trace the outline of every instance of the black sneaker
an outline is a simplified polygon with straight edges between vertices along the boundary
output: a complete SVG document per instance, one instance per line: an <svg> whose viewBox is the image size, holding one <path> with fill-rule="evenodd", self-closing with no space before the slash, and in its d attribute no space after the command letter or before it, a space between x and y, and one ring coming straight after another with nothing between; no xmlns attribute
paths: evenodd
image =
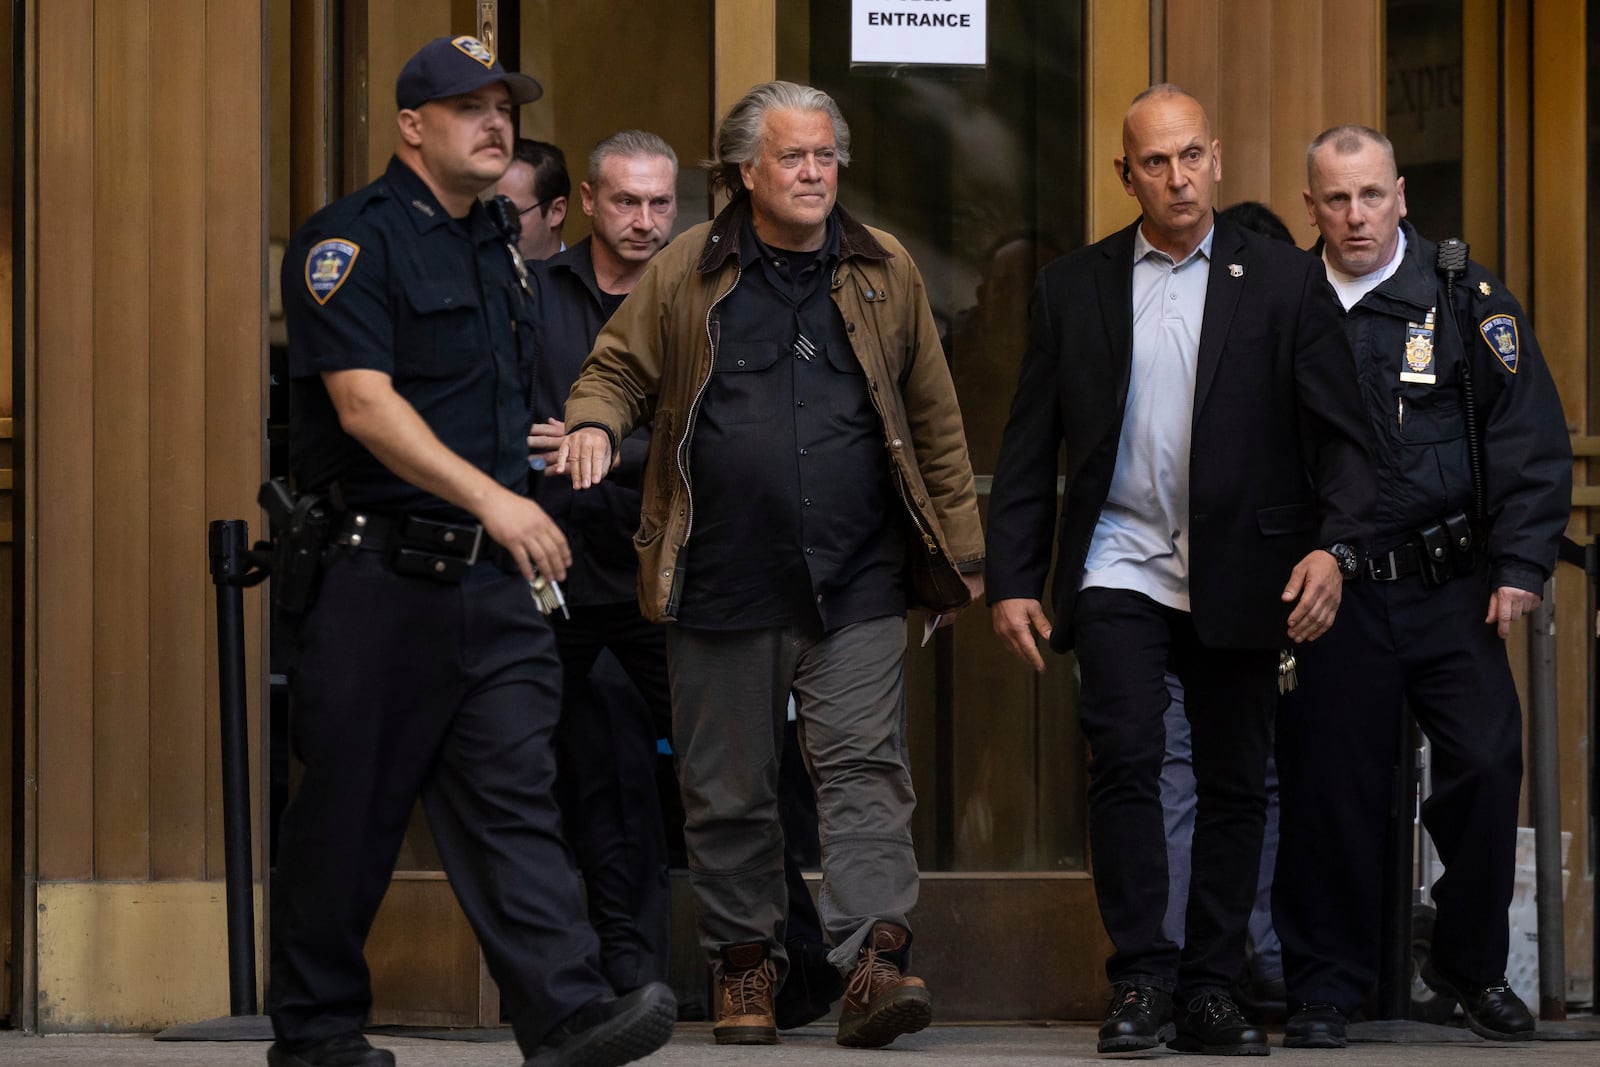
<svg viewBox="0 0 1600 1067"><path fill-rule="evenodd" d="M336 1035L324 1040L292 1051L281 1041L275 1041L268 1049L267 1057L270 1067L395 1067L396 1059L390 1051L372 1047L358 1031Z"/></svg>
<svg viewBox="0 0 1600 1067"><path fill-rule="evenodd" d="M1527 1007L1502 977L1487 986L1475 986L1461 980L1443 970L1430 956L1423 961L1420 972L1423 982L1437 993L1456 999L1462 1008L1468 1027L1486 1039L1509 1041L1532 1039L1536 1026L1535 1020Z"/></svg>
<svg viewBox="0 0 1600 1067"><path fill-rule="evenodd" d="M1269 1051L1266 1032L1245 1020L1230 995L1219 991L1193 993L1176 1017L1176 1035L1166 1046L1174 1051L1215 1055L1267 1055Z"/></svg>
<svg viewBox="0 0 1600 1067"><path fill-rule="evenodd" d="M1106 1021L1099 1029L1097 1051L1103 1053L1139 1051L1153 1048L1174 1036L1172 996L1167 992L1139 982L1119 982L1114 987Z"/></svg>
<svg viewBox="0 0 1600 1067"><path fill-rule="evenodd" d="M1347 1019L1340 1009L1330 1003L1309 1003L1298 1005L1286 1023L1283 1044L1284 1048L1302 1048L1321 1049L1344 1048L1348 1043L1346 1031Z"/></svg>
<svg viewBox="0 0 1600 1067"><path fill-rule="evenodd" d="M594 1002L575 1012L554 1029L535 1053L525 1061L524 1067L615 1067L648 1056L670 1040L676 1016L676 1000L668 986L660 982L652 982L621 998Z"/></svg>

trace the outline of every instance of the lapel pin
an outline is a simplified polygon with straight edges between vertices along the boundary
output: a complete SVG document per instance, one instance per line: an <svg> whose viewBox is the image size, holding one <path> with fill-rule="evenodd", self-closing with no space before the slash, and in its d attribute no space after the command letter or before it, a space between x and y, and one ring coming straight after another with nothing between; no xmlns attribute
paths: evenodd
<svg viewBox="0 0 1600 1067"><path fill-rule="evenodd" d="M1228 271L1231 277L1236 278L1242 277L1244 273L1244 269L1242 265L1237 263L1228 264Z"/></svg>

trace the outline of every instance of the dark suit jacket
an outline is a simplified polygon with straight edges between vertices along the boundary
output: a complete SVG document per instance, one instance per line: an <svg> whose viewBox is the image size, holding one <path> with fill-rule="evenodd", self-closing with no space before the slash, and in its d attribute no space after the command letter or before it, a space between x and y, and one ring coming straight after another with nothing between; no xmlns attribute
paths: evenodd
<svg viewBox="0 0 1600 1067"><path fill-rule="evenodd" d="M650 439L649 427L642 427L622 442L620 466L598 485L574 493L568 478L536 475L531 479L534 497L568 537L573 558L564 587L567 601L577 607L636 601L637 557L632 538L638 527L641 498L639 482ZM534 404L534 419L561 418L568 393L607 318L592 261L592 236L546 260L529 266L531 278L538 290L540 309Z"/></svg>
<svg viewBox="0 0 1600 1067"><path fill-rule="evenodd" d="M1279 598L1294 566L1309 550L1337 542L1364 546L1375 492L1367 425L1337 304L1319 260L1284 243L1269 240L1217 220L1197 363L1190 469L1190 592L1193 623L1202 642L1216 648L1281 648L1290 607ZM1071 647L1070 621L1092 536L1111 484L1128 392L1132 353L1132 270L1135 224L1046 266L1035 281L1029 343L994 476L989 516L988 599L1041 598L1050 565L1059 458L1065 448L1065 488L1056 539L1055 622L1051 643L1059 652Z"/></svg>

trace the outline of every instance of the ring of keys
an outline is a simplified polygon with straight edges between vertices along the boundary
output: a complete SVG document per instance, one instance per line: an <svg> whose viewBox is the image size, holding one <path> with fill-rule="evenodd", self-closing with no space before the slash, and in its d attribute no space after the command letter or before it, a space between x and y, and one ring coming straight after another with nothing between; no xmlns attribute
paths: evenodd
<svg viewBox="0 0 1600 1067"><path fill-rule="evenodd" d="M1296 658L1290 650L1280 650L1278 668L1278 689L1281 695L1287 693L1295 689L1298 684Z"/></svg>
<svg viewBox="0 0 1600 1067"><path fill-rule="evenodd" d="M530 591L535 605L542 614L551 615L558 611L566 618L570 618L564 597L557 583L537 574L529 583Z"/></svg>

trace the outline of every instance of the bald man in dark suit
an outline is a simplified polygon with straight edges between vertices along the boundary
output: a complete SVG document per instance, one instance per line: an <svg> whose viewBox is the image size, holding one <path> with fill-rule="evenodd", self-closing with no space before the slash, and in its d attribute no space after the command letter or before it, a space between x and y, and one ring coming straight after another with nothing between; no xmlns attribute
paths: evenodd
<svg viewBox="0 0 1600 1067"><path fill-rule="evenodd" d="M1079 716L1091 749L1091 843L1100 913L1115 948L1106 968L1115 990L1098 1046L1102 1052L1136 1051L1168 1040L1175 1050L1216 1054L1265 1054L1266 1034L1245 1021L1227 993L1242 964L1265 818L1265 770L1280 648L1321 636L1335 618L1344 578L1354 573L1375 489L1354 365L1326 278L1310 255L1216 219L1211 205L1222 157L1202 106L1181 88L1160 84L1137 96L1125 119L1118 177L1144 213L1132 226L1043 268L1035 286L1030 338L992 489L987 580L994 627L1010 650L1041 671L1036 635L1058 652L1076 650L1082 681ZM1168 887L1159 784L1169 669L1183 681L1199 802L1183 949L1162 933ZM1054 626L1040 605L1055 548ZM1057 519L1057 474L1065 444L1065 492Z"/></svg>

